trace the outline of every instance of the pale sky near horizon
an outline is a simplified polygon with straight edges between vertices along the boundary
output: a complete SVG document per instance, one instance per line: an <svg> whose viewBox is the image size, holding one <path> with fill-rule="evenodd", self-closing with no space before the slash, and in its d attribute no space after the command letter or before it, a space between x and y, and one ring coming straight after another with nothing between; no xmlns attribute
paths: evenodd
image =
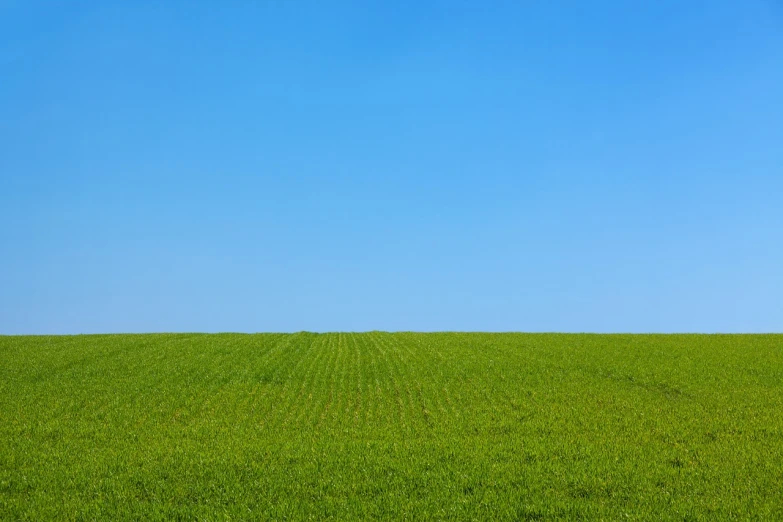
<svg viewBox="0 0 783 522"><path fill-rule="evenodd" d="M0 334L203 331L449 330L599 332L783 332L783 5L774 0L617 2L60 2L0 1Z"/></svg>

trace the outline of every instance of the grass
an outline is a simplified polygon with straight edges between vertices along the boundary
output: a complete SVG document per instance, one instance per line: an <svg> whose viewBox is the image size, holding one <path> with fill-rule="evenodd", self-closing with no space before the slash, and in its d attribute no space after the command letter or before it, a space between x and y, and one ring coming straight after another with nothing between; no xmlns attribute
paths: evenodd
<svg viewBox="0 0 783 522"><path fill-rule="evenodd" d="M416 333L300 334L0 336L0 520L277 519L483 519L538 520L559 519L656 520L783 519L783 335L607 335Z"/></svg>

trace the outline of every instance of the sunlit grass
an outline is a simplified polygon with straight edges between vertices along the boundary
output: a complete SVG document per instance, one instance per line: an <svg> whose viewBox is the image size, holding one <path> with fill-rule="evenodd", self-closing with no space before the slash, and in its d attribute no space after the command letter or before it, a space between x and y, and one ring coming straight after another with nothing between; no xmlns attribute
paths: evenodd
<svg viewBox="0 0 783 522"><path fill-rule="evenodd" d="M0 520L85 519L367 519L378 518L551 519L783 519L783 335L604 335L415 333L131 335L0 337Z"/></svg>

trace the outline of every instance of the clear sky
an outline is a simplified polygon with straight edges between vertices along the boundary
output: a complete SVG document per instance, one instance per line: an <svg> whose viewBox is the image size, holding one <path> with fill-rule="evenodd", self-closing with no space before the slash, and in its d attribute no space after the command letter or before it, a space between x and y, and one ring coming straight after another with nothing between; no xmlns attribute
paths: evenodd
<svg viewBox="0 0 783 522"><path fill-rule="evenodd" d="M172 331L427 330L647 332L783 332L783 5L776 0L449 2L72 2L0 0L0 334Z"/></svg>

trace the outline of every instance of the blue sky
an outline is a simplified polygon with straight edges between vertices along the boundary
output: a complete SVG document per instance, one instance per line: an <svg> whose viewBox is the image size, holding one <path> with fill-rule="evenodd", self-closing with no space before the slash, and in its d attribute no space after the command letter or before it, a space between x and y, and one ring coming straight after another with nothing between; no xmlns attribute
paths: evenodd
<svg viewBox="0 0 783 522"><path fill-rule="evenodd" d="M48 2L0 1L0 334L172 331L431 330L642 332L783 332L783 6L773 0L606 2Z"/></svg>

